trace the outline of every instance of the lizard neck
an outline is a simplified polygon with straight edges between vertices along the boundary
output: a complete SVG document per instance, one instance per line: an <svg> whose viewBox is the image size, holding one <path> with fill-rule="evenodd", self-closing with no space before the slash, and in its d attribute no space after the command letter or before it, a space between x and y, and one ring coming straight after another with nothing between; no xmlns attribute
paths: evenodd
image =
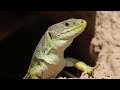
<svg viewBox="0 0 120 90"><path fill-rule="evenodd" d="M56 55L63 56L64 54L65 49L71 44L73 40L72 39L70 40L58 40L56 39L48 43L47 47L45 48L44 48L43 52L44 50L44 54L48 55L52 53L52 54Z"/></svg>
<svg viewBox="0 0 120 90"><path fill-rule="evenodd" d="M64 52L67 47L72 43L73 39L67 40L54 39L50 41L48 40L44 40L46 39L45 34L41 39L37 46L35 51L34 54L35 55L38 57L43 57L41 56L53 54L62 57L60 56L64 56Z"/></svg>

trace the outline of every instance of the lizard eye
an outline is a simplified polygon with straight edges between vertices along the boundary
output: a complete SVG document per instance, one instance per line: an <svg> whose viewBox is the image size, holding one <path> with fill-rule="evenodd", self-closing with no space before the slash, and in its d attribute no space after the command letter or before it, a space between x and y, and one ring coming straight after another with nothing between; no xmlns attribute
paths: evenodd
<svg viewBox="0 0 120 90"><path fill-rule="evenodd" d="M48 32L49 35L52 40L52 36L50 32Z"/></svg>
<svg viewBox="0 0 120 90"><path fill-rule="evenodd" d="M65 26L69 26L69 22L68 24L66 21Z"/></svg>
<svg viewBox="0 0 120 90"><path fill-rule="evenodd" d="M63 24L67 27L72 26L75 24L75 23L71 21L68 21Z"/></svg>

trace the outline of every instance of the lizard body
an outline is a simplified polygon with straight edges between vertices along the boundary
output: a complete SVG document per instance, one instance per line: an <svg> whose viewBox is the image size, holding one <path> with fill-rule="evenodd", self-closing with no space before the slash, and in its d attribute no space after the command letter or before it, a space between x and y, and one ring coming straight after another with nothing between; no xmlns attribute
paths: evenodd
<svg viewBox="0 0 120 90"><path fill-rule="evenodd" d="M82 62L76 59L70 58L64 58L64 52L67 47L71 44L75 37L76 37L81 33L83 32L86 27L87 23L85 20L81 19L76 19L72 18L67 20L66 20L55 24L48 28L48 29L43 36L37 46L33 54L31 62L28 70L26 74L23 79L47 79L54 78L62 71L64 67L70 67L74 66L80 70L85 72L86 73L90 73L92 72L94 68L89 66Z"/></svg>

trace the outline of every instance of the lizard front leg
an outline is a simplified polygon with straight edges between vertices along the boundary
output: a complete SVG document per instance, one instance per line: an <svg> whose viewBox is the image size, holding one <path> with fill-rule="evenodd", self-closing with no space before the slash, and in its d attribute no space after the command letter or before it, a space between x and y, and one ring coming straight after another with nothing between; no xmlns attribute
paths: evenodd
<svg viewBox="0 0 120 90"><path fill-rule="evenodd" d="M83 62L73 58L65 58L66 62L66 67L72 67L73 66L77 68L78 70L83 71L84 74L88 73L86 74L92 74L92 73L95 69L97 66L92 67L88 65Z"/></svg>
<svg viewBox="0 0 120 90"><path fill-rule="evenodd" d="M36 66L30 69L30 79L39 79L43 76L42 73L43 70L41 70L41 66L39 65Z"/></svg>

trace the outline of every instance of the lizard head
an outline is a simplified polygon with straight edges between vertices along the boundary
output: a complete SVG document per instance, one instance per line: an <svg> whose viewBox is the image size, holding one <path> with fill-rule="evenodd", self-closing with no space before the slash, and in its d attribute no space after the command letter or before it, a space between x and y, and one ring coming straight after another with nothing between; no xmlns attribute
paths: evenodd
<svg viewBox="0 0 120 90"><path fill-rule="evenodd" d="M87 24L87 22L85 20L81 19L76 19L73 18L66 20L55 24L48 28L48 29L45 34L45 48L47 48L46 50L49 48L48 47L51 47L51 49L47 51L53 50L51 51L55 51L56 50L57 52L61 50L63 51L72 43L73 39L79 35L79 34L83 32Z"/></svg>
<svg viewBox="0 0 120 90"><path fill-rule="evenodd" d="M81 19L76 19L72 18L67 20L66 20L59 23L53 25L48 29L48 33L51 39L55 39L56 37L56 39L65 40L73 39L81 33L83 32L87 24L87 22L85 20Z"/></svg>

